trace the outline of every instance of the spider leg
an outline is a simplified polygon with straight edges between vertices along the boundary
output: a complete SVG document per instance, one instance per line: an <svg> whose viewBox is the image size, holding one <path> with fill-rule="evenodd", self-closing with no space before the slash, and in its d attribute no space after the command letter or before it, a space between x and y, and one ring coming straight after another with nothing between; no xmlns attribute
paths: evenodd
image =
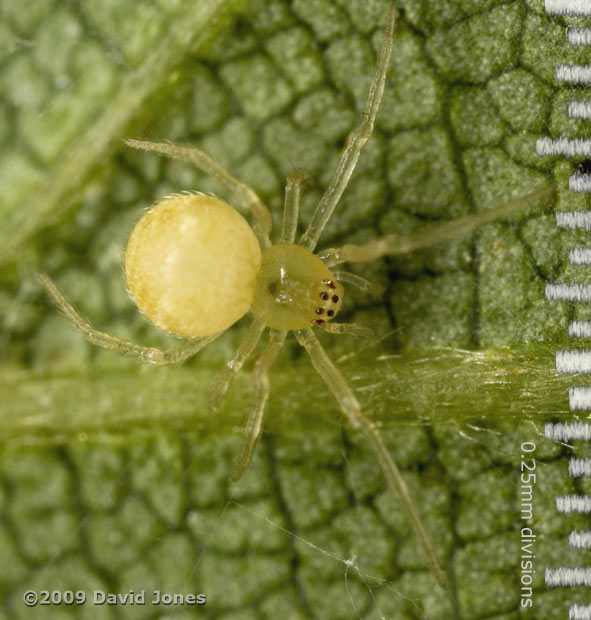
<svg viewBox="0 0 591 620"><path fill-rule="evenodd" d="M353 336L357 338L369 338L375 335L374 331L370 328L363 325L352 323L336 323L331 321L323 324L320 326L327 332L333 334L345 334Z"/></svg>
<svg viewBox="0 0 591 620"><path fill-rule="evenodd" d="M215 411L220 404L228 390L233 379L250 357L257 345L263 333L265 326L261 321L255 318L252 322L247 332L239 346L235 354L224 366L222 370L214 379L211 385L210 392L210 400L211 408Z"/></svg>
<svg viewBox="0 0 591 620"><path fill-rule="evenodd" d="M361 430L370 443L382 470L385 481L389 489L402 505L409 522L424 550L435 578L442 587L446 587L446 578L440 566L431 542L425 530L407 486L401 473L389 452L376 425L361 411L360 405L347 381L329 358L311 329L295 331L295 335L298 341L307 351L314 367L321 376L335 397L343 413L353 428Z"/></svg>
<svg viewBox="0 0 591 620"><path fill-rule="evenodd" d="M369 262L387 255L399 255L434 246L472 232L480 226L501 219L521 210L526 206L539 200L546 199L554 192L553 186L546 186L522 197L486 211L461 217L429 228L425 230L407 237L391 234L371 241L361 245L348 244L340 248L332 248L319 252L318 256L329 267L346 262Z"/></svg>
<svg viewBox="0 0 591 620"><path fill-rule="evenodd" d="M146 347L111 335L94 328L77 312L73 306L63 295L48 276L42 272L38 274L41 283L50 297L67 318L89 342L100 347L136 357L153 364L175 364L181 362L194 355L210 344L222 334L217 334L199 339L193 339L179 346L163 351L153 347Z"/></svg>
<svg viewBox="0 0 591 620"><path fill-rule="evenodd" d="M355 274L344 271L335 271L333 273L337 281L338 281L353 285L363 292L368 294L372 297L379 300L381 299L385 289L386 288L382 285L375 284Z"/></svg>
<svg viewBox="0 0 591 620"><path fill-rule="evenodd" d="M243 208L251 212L255 221L255 231L264 249L270 244L269 235L272 223L270 212L252 188L235 178L209 155L195 147L191 147L165 142L142 141L133 139L125 139L125 144L133 148L157 152L166 156L183 160L190 162L199 169L225 186L234 194Z"/></svg>
<svg viewBox="0 0 591 620"><path fill-rule="evenodd" d="M287 333L286 331L271 330L269 342L257 360L254 370L255 400L245 427L243 445L232 476L234 481L238 480L243 474L251 459L252 453L260 434L266 405L270 391L269 371L276 360L285 340Z"/></svg>
<svg viewBox="0 0 591 620"><path fill-rule="evenodd" d="M312 252L315 248L319 238L349 182L363 148L373 131L375 121L383 95L393 44L393 39L396 16L396 9L393 2L388 15L387 22L374 73L360 124L349 134L346 147L342 153L339 163L329 185L317 206L311 221L298 243Z"/></svg>
<svg viewBox="0 0 591 620"><path fill-rule="evenodd" d="M302 182L310 183L313 179L310 173L303 169L295 169L287 178L285 192L282 233L279 243L293 243L295 238L299 214L301 187Z"/></svg>

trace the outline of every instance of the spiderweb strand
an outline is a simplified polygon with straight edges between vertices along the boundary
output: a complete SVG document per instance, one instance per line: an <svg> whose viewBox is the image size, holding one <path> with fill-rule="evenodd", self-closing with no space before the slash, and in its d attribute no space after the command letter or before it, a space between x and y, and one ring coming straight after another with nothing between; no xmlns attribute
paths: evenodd
<svg viewBox="0 0 591 620"><path fill-rule="evenodd" d="M345 378L331 361L324 350L311 329L295 331L295 335L298 341L306 350L315 368L331 391L339 404L341 410L353 428L361 430L369 442L382 470L387 487L401 504L410 525L424 550L433 574L441 587L446 588L447 581L434 550L400 470L391 456L376 425L362 412L361 407Z"/></svg>

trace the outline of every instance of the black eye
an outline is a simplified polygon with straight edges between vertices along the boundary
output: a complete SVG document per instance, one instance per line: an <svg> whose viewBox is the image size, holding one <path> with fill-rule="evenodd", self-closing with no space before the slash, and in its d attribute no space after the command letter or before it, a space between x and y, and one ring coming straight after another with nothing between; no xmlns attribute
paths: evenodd
<svg viewBox="0 0 591 620"><path fill-rule="evenodd" d="M312 323L315 325L320 325L324 323L324 320L320 319L317 319L312 321Z"/></svg>
<svg viewBox="0 0 591 620"><path fill-rule="evenodd" d="M275 295L277 292L279 288L279 281L274 281L268 284L268 290L271 295Z"/></svg>
<svg viewBox="0 0 591 620"><path fill-rule="evenodd" d="M329 296L326 292L324 292L320 294L320 298L325 301L328 300Z"/></svg>
<svg viewBox="0 0 591 620"><path fill-rule="evenodd" d="M334 311L332 310L328 310L327 313L328 316L330 317L334 316Z"/></svg>
<svg viewBox="0 0 591 620"><path fill-rule="evenodd" d="M323 308L319 307L318 306L315 310L316 314L323 314L324 311Z"/></svg>
<svg viewBox="0 0 591 620"><path fill-rule="evenodd" d="M332 298L332 302L337 303L339 301L339 297L336 295L335 294Z"/></svg>

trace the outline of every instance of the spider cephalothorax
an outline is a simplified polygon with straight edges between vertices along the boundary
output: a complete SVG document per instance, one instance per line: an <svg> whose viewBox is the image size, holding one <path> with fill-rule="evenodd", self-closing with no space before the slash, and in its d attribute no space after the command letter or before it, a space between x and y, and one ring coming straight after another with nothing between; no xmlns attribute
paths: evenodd
<svg viewBox="0 0 591 620"><path fill-rule="evenodd" d="M344 292L342 285L336 281L335 276L316 255L302 247L294 244L278 244L270 247L263 254L252 309L253 314L269 327L280 330L295 330L304 329L314 325L320 325L334 318L340 309Z"/></svg>

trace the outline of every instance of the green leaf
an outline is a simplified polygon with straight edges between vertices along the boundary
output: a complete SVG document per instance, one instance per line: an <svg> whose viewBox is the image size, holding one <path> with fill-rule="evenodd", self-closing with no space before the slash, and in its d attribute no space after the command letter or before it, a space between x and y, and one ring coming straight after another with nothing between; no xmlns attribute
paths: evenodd
<svg viewBox="0 0 591 620"><path fill-rule="evenodd" d="M588 63L588 49L567 46L564 28L574 20L548 18L539 2L401 0L394 56L376 131L322 240L324 248L392 233L409 234L430 225L497 206L551 182L556 188L555 205L540 205L439 247L350 269L388 288L381 303L347 289L345 319L370 325L377 335L374 342L324 335L321 341L350 381L367 412L379 425L405 477L451 581L448 591L439 591L399 506L385 490L376 462L361 436L347 427L329 392L293 342L273 369L266 433L243 480L233 485L229 477L241 443L241 426L251 398L251 365L237 379L224 406L214 415L207 408L209 384L245 334L244 320L192 361L179 367L153 368L89 346L44 297L34 275L42 268L87 317L103 330L156 347L176 342L147 324L128 299L121 269L122 248L141 211L163 195L194 189L229 198L217 184L183 163L125 149L122 138L169 139L202 147L263 197L280 223L285 176L297 166L311 170L317 184L304 190L301 220L307 223L364 103L388 0L149 0L145 2L1 1L0 205L0 422L2 426L0 504L0 618L192 618L196 615L233 620L276 618L504 619L566 617L573 592L544 589L544 567L587 564L585 553L568 549L567 534L586 520L556 512L555 495L584 491L589 484L568 478L570 450L540 436L543 421L569 418L567 387L578 381L555 375L554 352L566 345L568 320L591 318L583 304L549 303L544 296L546 282L584 282L587 269L568 265L568 248L586 243L585 233L557 230L553 211L588 208L589 198L566 190L573 163L535 155L535 141L540 135L589 137L589 124L568 118L567 102L590 93L555 83L556 63ZM526 524L536 532L533 609L520 607L519 529ZM535 442L537 467L531 522L519 519L521 442ZM90 599L83 605L27 608L21 599L27 590L82 589ZM152 591L206 594L206 607L151 605ZM93 590L123 593L145 589L147 605L92 605Z"/></svg>

